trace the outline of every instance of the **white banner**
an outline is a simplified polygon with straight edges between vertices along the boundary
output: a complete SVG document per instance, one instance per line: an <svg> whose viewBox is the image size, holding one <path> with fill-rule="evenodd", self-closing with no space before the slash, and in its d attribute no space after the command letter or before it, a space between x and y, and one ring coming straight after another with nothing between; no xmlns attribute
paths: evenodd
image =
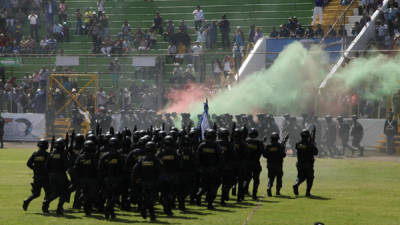
<svg viewBox="0 0 400 225"><path fill-rule="evenodd" d="M79 66L79 56L56 56L56 66Z"/></svg>
<svg viewBox="0 0 400 225"><path fill-rule="evenodd" d="M132 65L138 67L155 67L156 65L156 57L154 56L134 56Z"/></svg>
<svg viewBox="0 0 400 225"><path fill-rule="evenodd" d="M4 141L37 141L45 135L45 114L25 113L2 113L2 118L3 116L5 120L4 135Z"/></svg>

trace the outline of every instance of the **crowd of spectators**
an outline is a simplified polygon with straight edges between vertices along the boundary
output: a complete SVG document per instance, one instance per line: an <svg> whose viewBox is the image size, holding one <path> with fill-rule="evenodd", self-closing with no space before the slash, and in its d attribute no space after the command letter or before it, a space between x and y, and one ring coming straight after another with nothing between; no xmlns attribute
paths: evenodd
<svg viewBox="0 0 400 225"><path fill-rule="evenodd" d="M67 20L67 5L65 0L61 0L58 4L55 0L4 0L0 2L0 54L7 54L30 53L34 54L41 53L51 53L55 51L57 42L70 41L69 27ZM30 32L24 32L24 30L28 30Z"/></svg>

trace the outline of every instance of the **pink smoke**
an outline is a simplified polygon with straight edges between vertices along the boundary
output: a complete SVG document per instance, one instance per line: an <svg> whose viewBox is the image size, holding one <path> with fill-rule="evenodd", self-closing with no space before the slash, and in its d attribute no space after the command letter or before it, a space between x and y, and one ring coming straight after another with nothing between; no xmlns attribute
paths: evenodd
<svg viewBox="0 0 400 225"><path fill-rule="evenodd" d="M167 92L166 97L168 100L167 107L163 111L171 113L172 112L182 113L185 112L189 112L189 108L191 104L197 103L204 102L205 98L210 96L211 90L208 88L202 85L191 83L187 83L183 89L172 89Z"/></svg>

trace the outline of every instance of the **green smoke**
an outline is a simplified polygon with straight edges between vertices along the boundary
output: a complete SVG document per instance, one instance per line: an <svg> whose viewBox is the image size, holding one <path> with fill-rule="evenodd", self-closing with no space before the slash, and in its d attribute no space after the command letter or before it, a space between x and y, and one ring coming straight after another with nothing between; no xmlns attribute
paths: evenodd
<svg viewBox="0 0 400 225"><path fill-rule="evenodd" d="M268 112L284 113L282 112L297 113L304 112L307 103L314 95L318 86L326 73L326 62L328 62L328 58L321 50L314 48L310 51L304 48L301 43L295 42L283 50L270 68L256 73L240 81L240 83L233 86L231 90L225 90L215 96L209 101L210 113L221 114L228 113L233 114L250 113L261 109ZM194 116L202 112L203 108L203 104L196 104L191 107L191 115Z"/></svg>

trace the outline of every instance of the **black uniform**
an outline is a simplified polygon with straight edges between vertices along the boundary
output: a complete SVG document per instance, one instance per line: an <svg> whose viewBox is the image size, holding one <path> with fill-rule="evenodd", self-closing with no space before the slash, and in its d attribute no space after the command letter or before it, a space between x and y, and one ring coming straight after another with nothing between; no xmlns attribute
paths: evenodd
<svg viewBox="0 0 400 225"><path fill-rule="evenodd" d="M309 134L307 138L302 138L302 140L296 144L297 156L297 162L296 166L298 171L297 181L293 187L295 195L298 195L298 186L306 180L307 182L306 196L310 196L311 189L313 184L314 176L314 156L318 154L318 150L314 144L310 140Z"/></svg>
<svg viewBox="0 0 400 225"><path fill-rule="evenodd" d="M348 144L350 132L350 126L340 118L338 118L338 134L342 144L342 150L343 150L342 154L344 155L347 148L348 149L352 150L352 148Z"/></svg>
<svg viewBox="0 0 400 225"><path fill-rule="evenodd" d="M221 149L223 156L224 162L224 166L222 169L222 188L221 201L221 205L225 205L225 201L229 201L229 192L230 190L233 186L235 182L235 174L237 173L238 163L239 161L238 156L236 152L231 143L227 140L219 140L218 143Z"/></svg>
<svg viewBox="0 0 400 225"><path fill-rule="evenodd" d="M178 155L177 150L174 145L166 145L163 149L157 156L162 164L160 178L161 204L163 205L164 211L167 215L172 215L172 209L173 205L177 192L178 178L180 166L180 160Z"/></svg>
<svg viewBox="0 0 400 225"><path fill-rule="evenodd" d="M351 126L351 129L350 134L352 137L352 146L353 148L357 148L360 152L359 155L362 156L363 156L364 150L364 148L360 145L363 137L363 133L364 133L362 125L358 122L356 118L353 117L353 122ZM353 152L352 152L353 154L355 153Z"/></svg>
<svg viewBox="0 0 400 225"><path fill-rule="evenodd" d="M236 172L238 189L237 196L237 200L238 202L243 201L246 193L247 182L246 178L249 176L248 161L248 151L247 144L243 141L242 141L240 137L235 137L235 141L233 145L234 151L236 152L238 159L237 168Z"/></svg>
<svg viewBox="0 0 400 225"><path fill-rule="evenodd" d="M141 196L143 203L143 207L140 209L143 217L146 217L147 211L148 210L152 218L155 219L154 210L154 204L157 198L157 190L159 178L161 170L161 165L159 159L153 154L148 154L143 157L139 161L135 166L132 171L132 176L131 180L133 181L140 180L141 189L142 191L140 196ZM136 186L136 183L132 184Z"/></svg>
<svg viewBox="0 0 400 225"><path fill-rule="evenodd" d="M100 158L99 165L99 170L100 176L102 179L104 196L106 201L105 216L107 220L110 215L112 219L115 218L114 207L115 203L117 203L120 192L121 185L123 172L123 159L121 155L116 151L115 147L110 146L111 151L107 152Z"/></svg>
<svg viewBox="0 0 400 225"><path fill-rule="evenodd" d="M83 202L84 210L87 215L90 215L92 208L91 210L93 204L97 203L98 199L97 197L98 185L97 162L95 153L90 151L86 147L84 152L79 155L76 160L74 165L74 169L79 186L81 191L77 190L77 194L80 192L79 197Z"/></svg>
<svg viewBox="0 0 400 225"><path fill-rule="evenodd" d="M31 190L32 194L25 200L24 199L23 210L27 210L29 203L34 199L40 196L41 189L43 188L45 192L45 198L44 196L45 202L48 198L49 192L49 187L48 172L46 166L45 166L47 161L49 157L49 153L45 151L48 148L42 148L32 154L30 158L28 159L27 166L31 169L32 169L34 173L33 177L33 181L31 184L32 188ZM43 210L47 212L46 208Z"/></svg>
<svg viewBox="0 0 400 225"><path fill-rule="evenodd" d="M195 179L196 170L195 165L195 149L193 149L189 142L188 137L184 137L185 141L181 145L178 151L179 156L180 160L179 183L178 195L179 209L181 210L185 210L185 198L190 195L192 203L194 201L195 185L196 180Z"/></svg>
<svg viewBox="0 0 400 225"><path fill-rule="evenodd" d="M263 155L267 160L268 178L269 178L268 185L268 194L271 195L271 189L272 189L275 178L277 179L276 192L278 196L280 194L280 190L282 186L283 168L283 158L286 157L285 146L278 142L274 142L276 143L271 143L267 145L265 151Z"/></svg>
<svg viewBox="0 0 400 225"><path fill-rule="evenodd" d="M248 138L246 142L248 151L247 156L248 172L248 176L246 184L249 185L249 184L252 178L253 180L253 190L252 195L253 199L257 199L258 186L259 186L260 181L259 177L262 170L262 168L260 164L260 158L264 151L264 145L260 140L253 138Z"/></svg>
<svg viewBox="0 0 400 225"><path fill-rule="evenodd" d="M395 136L397 135L398 131L398 127L397 120L394 120L393 118L393 114L391 114L389 119L385 121L384 129L384 133L386 137L386 152L389 154L394 154L395 152Z"/></svg>
<svg viewBox="0 0 400 225"><path fill-rule="evenodd" d="M327 149L329 152L331 157L332 157L337 154L338 151L335 144L336 140L336 126L332 120L332 118L327 116L326 118L327 126L324 133L325 135L325 142Z"/></svg>
<svg viewBox="0 0 400 225"><path fill-rule="evenodd" d="M220 169L223 165L223 160L220 148L218 144L214 141L210 140L201 143L198 148L196 154L197 163L200 175L200 186L198 194L198 201L200 201L203 194L206 193L206 200L209 208L213 208L212 204L216 197L218 187L219 183L220 174L219 173Z"/></svg>
<svg viewBox="0 0 400 225"><path fill-rule="evenodd" d="M4 148L4 140L3 142L4 130L5 122L4 118L0 115L0 148Z"/></svg>
<svg viewBox="0 0 400 225"><path fill-rule="evenodd" d="M68 188L69 184L69 180L68 180L66 172L68 168L69 162L66 153L64 149L64 139L58 139L55 144L55 150L51 152L46 164L47 169L49 174L50 194L48 200L44 202L44 207L48 207L51 202L57 198L59 199L57 210L57 214L62 215L63 213L63 204L69 199L67 199L69 192Z"/></svg>

